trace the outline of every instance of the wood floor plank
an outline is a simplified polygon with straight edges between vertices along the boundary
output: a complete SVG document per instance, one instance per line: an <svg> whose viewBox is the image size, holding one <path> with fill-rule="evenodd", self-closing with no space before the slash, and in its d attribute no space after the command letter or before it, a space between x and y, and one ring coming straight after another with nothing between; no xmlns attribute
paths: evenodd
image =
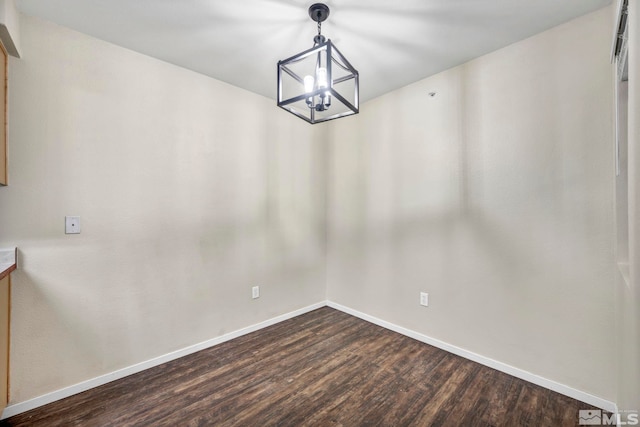
<svg viewBox="0 0 640 427"><path fill-rule="evenodd" d="M2 421L0 426L248 426L478 426L577 426L578 410L593 407L374 325L344 313L325 307L258 331Z"/></svg>

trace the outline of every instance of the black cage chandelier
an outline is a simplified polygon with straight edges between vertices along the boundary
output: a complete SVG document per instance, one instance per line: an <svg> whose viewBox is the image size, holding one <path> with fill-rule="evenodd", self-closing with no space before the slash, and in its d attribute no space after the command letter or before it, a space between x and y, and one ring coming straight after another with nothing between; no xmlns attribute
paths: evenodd
<svg viewBox="0 0 640 427"><path fill-rule="evenodd" d="M329 15L329 7L321 3L316 3L309 7L309 15L313 21L317 22L318 33L314 38L313 47L284 60L278 61L277 77L278 81L277 96L277 105L312 124L326 121L359 113L359 73L340 52L330 40L325 38L321 33L321 23L326 20Z"/></svg>

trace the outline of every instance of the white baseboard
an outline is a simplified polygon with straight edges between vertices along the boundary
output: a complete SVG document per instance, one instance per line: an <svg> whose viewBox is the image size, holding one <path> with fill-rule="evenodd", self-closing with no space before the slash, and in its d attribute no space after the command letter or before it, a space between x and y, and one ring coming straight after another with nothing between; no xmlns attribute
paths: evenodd
<svg viewBox="0 0 640 427"><path fill-rule="evenodd" d="M273 318L212 339L103 375L32 399L7 406L1 416L0 420L7 418L122 378L219 344L306 313L325 306L330 307L390 330L433 346L513 376L613 413L617 413L617 404L523 370L433 338L330 301L323 301Z"/></svg>
<svg viewBox="0 0 640 427"><path fill-rule="evenodd" d="M70 386L40 396L32 399L7 406L0 417L1 420L85 391L165 363L211 347L247 334L320 308L326 306L326 302L322 301L300 309L290 312L244 328L155 358Z"/></svg>
<svg viewBox="0 0 640 427"><path fill-rule="evenodd" d="M330 307L390 330L425 343L470 360L532 383L567 396L605 410L612 412L617 413L617 404L590 394L539 376L529 372L458 347L411 330L363 313L345 306L329 301L326 303Z"/></svg>

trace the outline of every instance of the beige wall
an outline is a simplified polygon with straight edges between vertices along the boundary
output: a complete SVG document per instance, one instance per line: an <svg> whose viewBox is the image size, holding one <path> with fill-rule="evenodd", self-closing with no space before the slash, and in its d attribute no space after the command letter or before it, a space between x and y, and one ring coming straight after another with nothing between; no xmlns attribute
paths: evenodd
<svg viewBox="0 0 640 427"><path fill-rule="evenodd" d="M19 245L22 266L13 276L12 399L15 403L194 344L325 299L330 300L611 401L615 400L613 286L614 276L611 66L607 63L612 29L607 8L364 104L360 116L312 127L276 108L273 101L36 19L22 21L22 59L10 61L10 187L0 190L0 246ZM83 234L67 237L63 232L64 215L81 215ZM419 291L430 292L429 308L418 306ZM249 299L252 285L261 285L261 299Z"/></svg>
<svg viewBox="0 0 640 427"><path fill-rule="evenodd" d="M328 177L328 246L327 295L332 301L610 401L615 401L615 373L613 364L614 326L612 107L612 70L608 56L612 33L611 10L606 8L366 103L356 121L337 121L331 128ZM430 307L419 306L419 291L430 292Z"/></svg>
<svg viewBox="0 0 640 427"><path fill-rule="evenodd" d="M22 23L22 60L10 59L10 186L0 191L0 246L19 246L20 268L13 276L11 402L15 403L180 349L325 299L324 189L325 151L320 128L311 127L276 107L273 101L177 67L27 16ZM81 215L82 235L64 235L64 215ZM251 300L251 286L261 285L261 298Z"/></svg>

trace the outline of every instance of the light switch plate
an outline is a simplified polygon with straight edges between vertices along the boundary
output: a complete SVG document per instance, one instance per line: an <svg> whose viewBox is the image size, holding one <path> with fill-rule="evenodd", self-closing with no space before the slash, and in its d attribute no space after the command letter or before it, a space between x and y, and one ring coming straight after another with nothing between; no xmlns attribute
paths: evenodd
<svg viewBox="0 0 640 427"><path fill-rule="evenodd" d="M424 292L420 292L420 305L424 306L428 306L429 301L429 297L428 293Z"/></svg>
<svg viewBox="0 0 640 427"><path fill-rule="evenodd" d="M65 219L65 234L80 234L80 217L78 216L66 216Z"/></svg>

